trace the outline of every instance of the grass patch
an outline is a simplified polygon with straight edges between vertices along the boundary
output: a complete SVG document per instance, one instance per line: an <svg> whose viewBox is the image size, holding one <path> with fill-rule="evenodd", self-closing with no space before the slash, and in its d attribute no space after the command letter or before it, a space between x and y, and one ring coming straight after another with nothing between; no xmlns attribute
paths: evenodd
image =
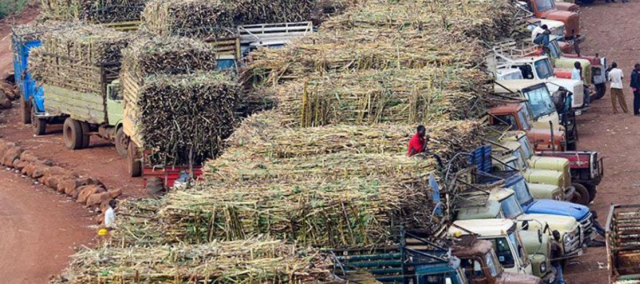
<svg viewBox="0 0 640 284"><path fill-rule="evenodd" d="M28 2L30 0L0 0L0 19L2 19L8 16L21 11L25 6Z"/></svg>

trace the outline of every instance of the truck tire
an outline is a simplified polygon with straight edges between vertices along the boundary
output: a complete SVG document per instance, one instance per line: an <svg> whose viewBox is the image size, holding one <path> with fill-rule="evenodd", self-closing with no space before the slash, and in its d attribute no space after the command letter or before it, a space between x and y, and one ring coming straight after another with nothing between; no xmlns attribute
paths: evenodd
<svg viewBox="0 0 640 284"><path fill-rule="evenodd" d="M581 184L577 183L573 183L572 186L574 186L576 190L573 199L570 201L573 203L579 204L587 206L590 202L590 196L588 191L586 187L585 187Z"/></svg>
<svg viewBox="0 0 640 284"><path fill-rule="evenodd" d="M82 148L83 138L82 128L79 122L71 118L67 118L64 122L63 127L63 140L66 147L71 150L77 150Z"/></svg>
<svg viewBox="0 0 640 284"><path fill-rule="evenodd" d="M149 197L157 199L161 197L164 193L165 191L163 179L162 179L158 177L152 177L146 180L146 190Z"/></svg>
<svg viewBox="0 0 640 284"><path fill-rule="evenodd" d="M589 202L593 202L594 201L597 194L597 187L594 185L583 185L587 190L589 192L589 196L590 198Z"/></svg>
<svg viewBox="0 0 640 284"><path fill-rule="evenodd" d="M30 118L33 134L38 136L46 134L46 129L47 121L44 119L38 119L35 113L35 111L32 107Z"/></svg>
<svg viewBox="0 0 640 284"><path fill-rule="evenodd" d="M595 85L596 89L595 93L591 96L590 101L592 102L599 99L603 98L606 92L606 84L602 83L604 84L599 84Z"/></svg>
<svg viewBox="0 0 640 284"><path fill-rule="evenodd" d="M79 122L82 130L82 148L88 148L90 144L90 140L91 136L90 135L90 127L88 123L86 122Z"/></svg>
<svg viewBox="0 0 640 284"><path fill-rule="evenodd" d="M139 155L137 147L133 143L129 143L127 156L128 166L128 170L130 177L140 177L142 174L142 163L138 157Z"/></svg>
<svg viewBox="0 0 640 284"><path fill-rule="evenodd" d="M126 158L128 155L128 148L130 141L129 137L125 134L123 128L121 127L116 131L115 142L116 150L121 157Z"/></svg>
<svg viewBox="0 0 640 284"><path fill-rule="evenodd" d="M30 103L25 101L24 98L20 97L20 98L21 120L23 124L30 124L31 122L31 118L32 108Z"/></svg>

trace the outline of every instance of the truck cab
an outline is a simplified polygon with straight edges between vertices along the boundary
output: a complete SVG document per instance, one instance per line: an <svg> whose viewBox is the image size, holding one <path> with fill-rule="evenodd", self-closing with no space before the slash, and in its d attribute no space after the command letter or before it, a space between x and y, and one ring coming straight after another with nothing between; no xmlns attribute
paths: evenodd
<svg viewBox="0 0 640 284"><path fill-rule="evenodd" d="M575 187L577 192L586 197L588 194L588 202L593 202L597 193L597 186L601 181L604 174L603 159L598 157L598 153L594 151L575 151L553 152L547 153L545 152L535 153L525 133L521 131L515 131L509 133L502 138L503 141L517 141L521 146L520 151L523 157L527 162L528 167L538 169L560 170L564 172L566 176L571 175L571 186ZM584 205L585 201L580 203Z"/></svg>
<svg viewBox="0 0 640 284"><path fill-rule="evenodd" d="M563 22L566 28L565 35L564 34L565 39L572 39L580 37L580 18L579 14L575 12L565 11L558 9L554 0L519 0L520 5L527 8L530 12L534 14L536 18L554 20Z"/></svg>
<svg viewBox="0 0 640 284"><path fill-rule="evenodd" d="M468 206L463 205L458 207L457 216L457 220L462 220L496 218L500 219L504 218L513 220L518 223L520 229L526 220L530 230L544 230L548 226L551 231L556 230L560 232L562 242L561 245L565 253L564 257L576 257L583 254L583 233L580 225L574 217L544 214L526 214L522 208L513 190L500 187L495 187L489 191L491 192L485 205L477 206L472 205Z"/></svg>
<svg viewBox="0 0 640 284"><path fill-rule="evenodd" d="M560 124L560 120L550 93L544 82L527 80L507 80L503 81L497 81L494 85L494 93L507 96L516 96L527 100L527 104L530 108L532 116L530 118L532 119L534 128L549 128L551 123L556 131L564 130Z"/></svg>
<svg viewBox="0 0 640 284"><path fill-rule="evenodd" d="M241 50L243 57L247 56L250 52L262 47L267 48L278 49L283 47L294 39L308 36L314 33L313 22L292 22L290 23L280 23L258 24L247 25L239 26L237 30L240 37Z"/></svg>
<svg viewBox="0 0 640 284"><path fill-rule="evenodd" d="M561 171L545 169L536 169L529 167L522 154L520 145L516 142L505 141L496 147L492 147L493 151L493 159L499 162L495 163L493 172L503 171L504 172L517 171L525 178L534 196L540 199L552 199L561 201L568 200L573 200L575 193L575 189L571 184L571 178L570 174ZM504 162L509 161L514 160L515 167Z"/></svg>
<svg viewBox="0 0 640 284"><path fill-rule="evenodd" d="M555 278L555 272L553 272L549 264L548 253L543 250L550 249L547 236L546 243L538 242L528 237L530 235L538 235L533 232L525 231L518 231L516 223L511 220L505 219L480 219L476 220L467 220L455 221L450 228L448 232L451 237L459 237L463 235L476 235L478 239L491 241L500 263L507 272L534 275L542 278L544 283L552 283ZM525 243L522 236L527 236L527 242Z"/></svg>
<svg viewBox="0 0 640 284"><path fill-rule="evenodd" d="M469 283L478 284L492 284L523 283L542 284L542 280L538 277L532 275L520 274L506 272L500 264L495 252L492 247L492 242L485 240L477 240L462 244L456 244L453 248L452 254L461 260L461 266L464 270L467 277L470 281Z"/></svg>
<svg viewBox="0 0 640 284"><path fill-rule="evenodd" d="M509 103L489 109L489 124L494 127L505 128L513 131L518 130L525 131L530 140L534 142L535 151L564 151L568 145L565 139L565 132L562 130L552 130L549 124L545 127L541 124L534 125L531 120L529 106L525 103Z"/></svg>

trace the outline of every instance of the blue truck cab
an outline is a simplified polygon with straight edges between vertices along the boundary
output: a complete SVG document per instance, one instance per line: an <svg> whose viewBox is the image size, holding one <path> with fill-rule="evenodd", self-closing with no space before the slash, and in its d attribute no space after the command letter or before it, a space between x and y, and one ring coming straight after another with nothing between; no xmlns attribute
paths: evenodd
<svg viewBox="0 0 640 284"><path fill-rule="evenodd" d="M38 39L34 39L27 41L23 41L22 38L14 33L12 36L12 47L14 66L14 71L15 81L21 96L20 104L21 108L22 122L25 124L30 124L33 116L44 114L44 95L42 87L38 86L37 82L31 75L28 70L29 54L31 49L41 46L41 41Z"/></svg>
<svg viewBox="0 0 640 284"><path fill-rule="evenodd" d="M530 214L543 214L563 216L573 217L579 222L585 238L585 244L587 244L594 238L596 233L593 225L592 214L587 206L569 202L546 199L535 199L531 193L530 189L523 176L519 172L498 172L492 173L500 176L505 179L505 187L513 190L517 199L525 213Z"/></svg>

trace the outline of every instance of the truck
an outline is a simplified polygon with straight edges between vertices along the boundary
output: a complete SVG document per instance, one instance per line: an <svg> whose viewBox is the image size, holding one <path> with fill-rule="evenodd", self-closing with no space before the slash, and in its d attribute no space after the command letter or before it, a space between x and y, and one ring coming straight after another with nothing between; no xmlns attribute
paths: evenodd
<svg viewBox="0 0 640 284"><path fill-rule="evenodd" d="M564 38L568 40L583 38L580 34L580 17L578 13L570 11L565 11L558 9L554 0L518 0L518 5L526 9L530 12L533 13L536 18L554 20L563 22L566 28ZM576 9L569 7L564 8L567 5L562 5L564 9Z"/></svg>
<svg viewBox="0 0 640 284"><path fill-rule="evenodd" d="M639 239L640 231L640 204L614 204L610 206L605 229L606 233L606 247L608 266L608 283L613 284L639 284L640 282L640 251Z"/></svg>
<svg viewBox="0 0 640 284"><path fill-rule="evenodd" d="M564 172L570 170L571 181L571 185L575 187L578 192L589 192L589 203L595 199L597 192L597 187L600 183L604 175L604 165L603 158L595 151L576 151L534 152L529 140L525 133L521 131L513 131L502 137L502 141L511 141L518 142L521 146L519 149L528 166L535 169L551 169L560 170L561 167ZM568 170L564 160L568 161L569 165ZM558 159L563 159L562 164Z"/></svg>
<svg viewBox="0 0 640 284"><path fill-rule="evenodd" d="M548 243L548 238L543 238L542 232L538 231L538 234L530 231L521 231L517 229L517 224L511 220L505 219L479 219L475 220L462 220L456 221L449 227L448 234L452 237L459 237L465 235L474 235L481 240L491 241L500 263L504 268L508 272L539 276L545 283L552 283L555 279L555 270L550 265L548 257L550 248L550 243ZM539 234L539 238L531 236Z"/></svg>
<svg viewBox="0 0 640 284"><path fill-rule="evenodd" d="M564 216L572 217L579 222L582 231L584 235L584 244L588 245L595 236L596 232L593 226L593 216L587 206L562 201L547 199L537 199L532 195L528 184L520 174L516 171L505 171L503 172L493 172L492 175L505 179L505 187L514 191L516 198L523 210L527 214L540 214Z"/></svg>
<svg viewBox="0 0 640 284"><path fill-rule="evenodd" d="M261 47L277 49L282 47L295 39L311 35L315 30L312 22L307 21L305 22L275 23L242 25L237 28L239 36L241 48L241 52L244 58L251 52Z"/></svg>
<svg viewBox="0 0 640 284"><path fill-rule="evenodd" d="M573 94L573 100L571 105L573 109L579 109L584 107L584 98L590 96L590 89L584 87L590 85L591 79L591 66L589 61L581 59L572 59L570 68L565 68L561 69L556 66L554 67L553 62L548 56L540 54L540 49L531 43L523 43L520 47L513 39L494 44L493 51L493 56L487 58L487 63L490 69L495 73L503 69L516 69L521 71L523 80L537 80L545 82L550 91L555 92L561 87L567 90ZM584 81L576 80L571 80L571 71L573 67L574 61L580 61L585 79ZM558 74L563 75L563 77L556 76Z"/></svg>
<svg viewBox="0 0 640 284"><path fill-rule="evenodd" d="M14 71L14 80L21 96L20 101L20 109L21 123L30 125L32 117L35 113L44 112L44 105L42 88L38 86L36 81L28 71L29 53L31 49L41 46L41 42L38 38L43 33L34 33L27 37L26 35L18 35L15 30L12 30L12 48Z"/></svg>
<svg viewBox="0 0 640 284"><path fill-rule="evenodd" d="M526 220L529 229L547 231L547 226L551 231L557 230L561 236L564 258L573 258L583 254L583 233L580 225L575 218L567 216L540 214L526 214L522 208L513 190L504 187L504 181L495 180L495 176L490 176L492 184L483 184L478 179L488 174L479 172L473 168L463 171L456 175L456 183L461 187L458 191L454 201L455 220L490 219L510 219L516 221L521 230Z"/></svg>

